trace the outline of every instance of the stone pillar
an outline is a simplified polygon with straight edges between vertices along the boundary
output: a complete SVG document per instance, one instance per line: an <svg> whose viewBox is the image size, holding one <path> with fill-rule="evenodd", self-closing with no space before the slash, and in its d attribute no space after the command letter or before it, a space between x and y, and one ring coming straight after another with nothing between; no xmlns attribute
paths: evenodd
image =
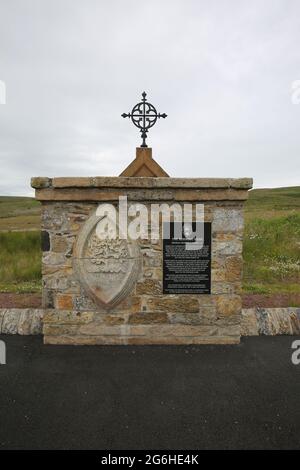
<svg viewBox="0 0 300 470"><path fill-rule="evenodd" d="M32 185L36 190L36 197L42 204L43 258L42 263L43 282L44 322L43 330L45 344L229 344L240 342L242 259L243 222L243 206L253 182L250 178L234 179L214 179L154 177L122 177L65 178L32 178ZM100 203L110 203L117 206L119 196L127 196L129 206L138 202L143 203L150 207L150 203L203 203L205 207L205 220L211 223L212 233L211 294L162 294L162 240L147 239L134 241L115 240L110 244L101 244L95 239L96 209ZM114 254L108 263L106 256L107 251Z"/></svg>

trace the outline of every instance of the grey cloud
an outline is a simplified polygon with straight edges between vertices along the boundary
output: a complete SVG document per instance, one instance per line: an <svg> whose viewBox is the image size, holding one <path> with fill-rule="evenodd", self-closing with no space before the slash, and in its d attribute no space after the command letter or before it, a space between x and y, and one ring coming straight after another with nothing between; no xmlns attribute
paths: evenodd
<svg viewBox="0 0 300 470"><path fill-rule="evenodd" d="M144 89L158 109L168 114L168 118L159 123L150 133L149 140L155 158L172 176L253 176L256 187L299 185L300 107L291 103L291 83L300 78L299 54L297 50L300 39L299 19L300 3L292 0L242 1L154 0L147 2L132 0L92 1L72 0L0 0L0 79L7 83L7 105L0 105L0 163L1 167L0 194L32 194L29 185L30 177L38 175L118 175L134 156L136 146L140 144L138 132L128 121L121 118L121 112L129 111Z"/></svg>

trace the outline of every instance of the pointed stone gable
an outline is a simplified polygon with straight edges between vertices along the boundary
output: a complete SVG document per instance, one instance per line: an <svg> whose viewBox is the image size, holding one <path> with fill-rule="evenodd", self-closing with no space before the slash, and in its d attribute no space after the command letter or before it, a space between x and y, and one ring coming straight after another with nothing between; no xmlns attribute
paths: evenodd
<svg viewBox="0 0 300 470"><path fill-rule="evenodd" d="M138 147L136 150L136 157L119 176L132 177L167 177L169 176L162 168L152 157L152 148L148 148Z"/></svg>

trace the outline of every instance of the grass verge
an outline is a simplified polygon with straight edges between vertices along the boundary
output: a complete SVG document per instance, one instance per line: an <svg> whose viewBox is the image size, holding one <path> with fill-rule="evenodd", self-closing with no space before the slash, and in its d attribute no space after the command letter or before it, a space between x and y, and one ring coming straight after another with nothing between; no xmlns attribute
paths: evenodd
<svg viewBox="0 0 300 470"><path fill-rule="evenodd" d="M40 231L33 231L31 232L4 232L0 233L0 291L5 292L38 292L41 288L41 260Z"/></svg>
<svg viewBox="0 0 300 470"><path fill-rule="evenodd" d="M279 293L300 293L300 214L296 213L285 216L271 219L253 219L247 222L245 229L244 245L244 281L243 288L244 292L250 292L264 294Z"/></svg>

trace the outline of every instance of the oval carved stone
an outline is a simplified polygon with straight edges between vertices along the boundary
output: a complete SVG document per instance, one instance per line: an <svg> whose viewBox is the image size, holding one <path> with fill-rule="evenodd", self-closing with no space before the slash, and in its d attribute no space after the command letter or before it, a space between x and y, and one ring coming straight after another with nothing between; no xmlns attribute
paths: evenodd
<svg viewBox="0 0 300 470"><path fill-rule="evenodd" d="M75 244L74 255L74 267L81 285L89 297L90 297L99 305L108 309L112 308L124 299L132 290L137 280L140 269L140 253L138 245L136 241L117 238L113 239L104 239L99 237L96 232L96 228L99 221L99 217L94 213L85 223L79 233Z"/></svg>

